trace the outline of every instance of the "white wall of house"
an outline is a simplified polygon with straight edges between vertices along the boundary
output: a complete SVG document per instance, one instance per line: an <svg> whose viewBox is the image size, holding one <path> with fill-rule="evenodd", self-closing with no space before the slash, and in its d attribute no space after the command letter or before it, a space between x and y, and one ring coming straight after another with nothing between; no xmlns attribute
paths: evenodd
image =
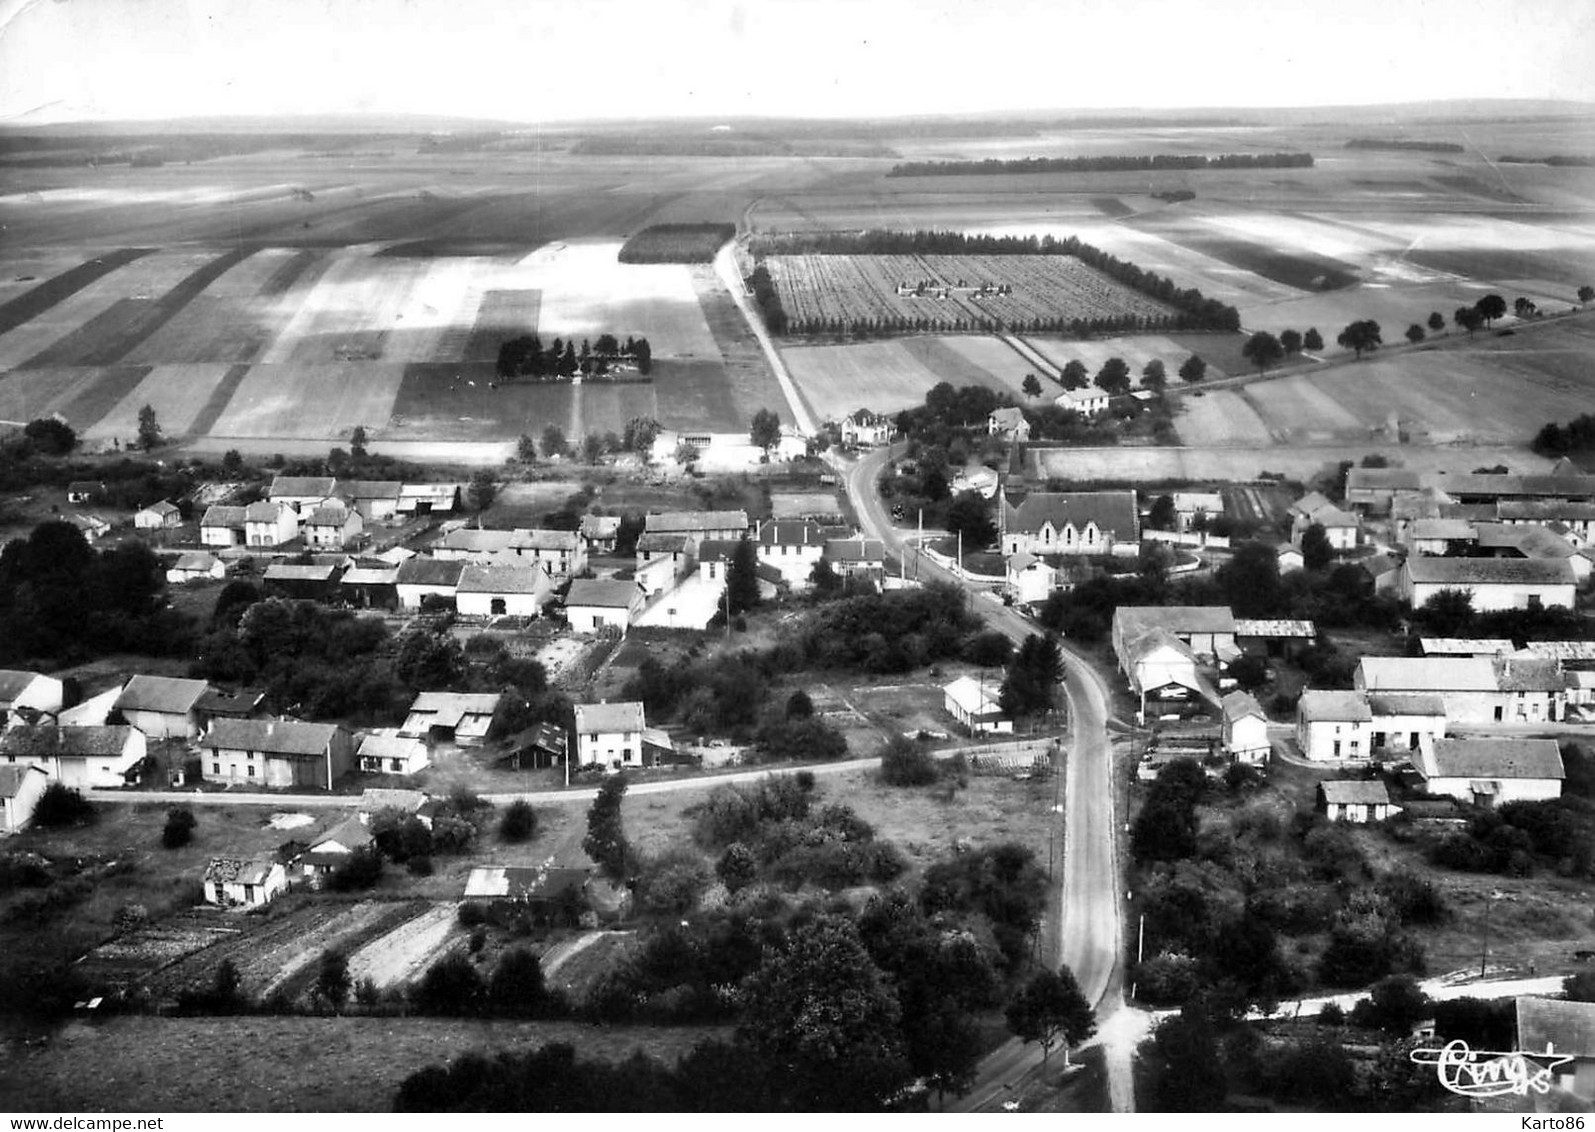
<svg viewBox="0 0 1595 1132"><path fill-rule="evenodd" d="M203 757L203 776L209 780L222 781L228 784L261 787L290 788L295 785L294 760L245 751L216 749L205 751ZM326 774L324 767L319 775L324 781Z"/></svg>
<svg viewBox="0 0 1595 1132"><path fill-rule="evenodd" d="M572 630L577 633L595 633L604 628L614 627L624 631L629 627L631 610L617 607L569 606L566 610L566 618Z"/></svg>
<svg viewBox="0 0 1595 1132"><path fill-rule="evenodd" d="M1249 762L1256 761L1270 753L1271 746L1267 733L1266 719L1253 715L1249 715L1233 721L1226 720L1223 728L1225 749L1232 757Z"/></svg>
<svg viewBox="0 0 1595 1132"><path fill-rule="evenodd" d="M631 731L617 732L582 732L577 734L578 765L598 763L608 766L638 767L643 765L643 748L641 732Z"/></svg>
<svg viewBox="0 0 1595 1132"><path fill-rule="evenodd" d="M1374 750L1428 749L1436 738L1444 738L1446 734L1446 721L1444 717L1417 715L1375 715L1370 730Z"/></svg>
<svg viewBox="0 0 1595 1132"><path fill-rule="evenodd" d="M1159 648L1133 662L1134 672L1134 683L1142 689L1153 689L1174 683L1193 689L1198 687L1196 665L1192 660L1173 648Z"/></svg>
<svg viewBox="0 0 1595 1132"><path fill-rule="evenodd" d="M1525 584L1475 584L1463 587L1409 581L1406 585L1406 597L1415 608L1420 608L1436 595L1450 589L1462 588L1471 595L1472 607L1475 612L1522 609L1531 608L1536 602L1543 607L1573 608L1576 588L1573 583Z"/></svg>
<svg viewBox="0 0 1595 1132"><path fill-rule="evenodd" d="M1334 822L1368 823L1386 820L1399 808L1394 805L1359 803L1346 804L1338 803L1326 803L1326 816L1329 821Z"/></svg>
<svg viewBox="0 0 1595 1132"><path fill-rule="evenodd" d="M397 584L396 589L401 608L409 610L420 610L424 598L430 595L440 596L449 600L457 600L457 586L437 586L410 584Z"/></svg>
<svg viewBox="0 0 1595 1132"><path fill-rule="evenodd" d="M244 531L238 528L219 526L203 526L201 530L201 545L209 547L227 547L244 545Z"/></svg>
<svg viewBox="0 0 1595 1132"><path fill-rule="evenodd" d="M1496 783L1497 789L1494 795L1475 795L1472 784L1482 780L1478 775L1470 778L1432 778L1427 780L1426 791L1433 796L1447 796L1471 804L1497 805L1514 801L1540 801L1555 800L1561 796L1562 781L1558 779L1489 778L1484 780Z"/></svg>
<svg viewBox="0 0 1595 1132"><path fill-rule="evenodd" d="M64 698L64 686L60 679L40 674L34 677L17 696L10 706L10 710L13 714L17 708L29 708L54 715L62 710Z"/></svg>
<svg viewBox="0 0 1595 1132"><path fill-rule="evenodd" d="M457 612L462 616L490 617L495 616L509 616L533 618L539 616L542 601L546 595L531 593L507 592L503 593L459 592L456 596Z"/></svg>
<svg viewBox="0 0 1595 1132"><path fill-rule="evenodd" d="M175 713L148 711L124 711L123 715L129 725L137 729L150 739L178 738L197 738L199 731L197 717L192 713Z"/></svg>
<svg viewBox="0 0 1595 1132"><path fill-rule="evenodd" d="M778 570L787 584L795 589L801 589L809 585L812 571L823 556L824 548L820 543L806 544L759 544L758 549L758 559L760 563Z"/></svg>
<svg viewBox="0 0 1595 1132"><path fill-rule="evenodd" d="M7 833L20 832L31 823L36 806L49 784L48 776L42 772L24 774L15 796L0 799L0 832Z"/></svg>
<svg viewBox="0 0 1595 1132"><path fill-rule="evenodd" d="M1372 724L1365 721L1311 721L1298 719L1297 740L1305 756L1312 761L1368 760L1371 756Z"/></svg>

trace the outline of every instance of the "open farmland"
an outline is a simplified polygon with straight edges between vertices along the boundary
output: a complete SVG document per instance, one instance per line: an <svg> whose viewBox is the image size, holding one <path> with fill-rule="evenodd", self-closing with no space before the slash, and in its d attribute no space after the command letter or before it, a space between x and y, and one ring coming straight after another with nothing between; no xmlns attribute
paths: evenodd
<svg viewBox="0 0 1595 1132"><path fill-rule="evenodd" d="M1087 341L1027 335L1025 341L1055 366L1061 368L1072 360L1079 360L1093 376L1110 357L1120 357L1129 365L1133 381L1138 384L1142 370L1148 362L1155 359L1163 361L1169 385L1179 385L1178 368L1194 353L1199 353L1208 363L1206 381L1226 376L1225 372L1201 348L1201 342L1195 350L1164 336L1152 335L1134 335ZM1212 336L1214 343L1218 344L1223 336Z"/></svg>
<svg viewBox="0 0 1595 1132"><path fill-rule="evenodd" d="M935 384L982 385L1022 401L1022 377L1038 368L1000 340L992 337L918 336L892 340L837 345L787 346L781 353L804 399L818 419L838 419L862 407L888 413L922 404L926 394Z"/></svg>
<svg viewBox="0 0 1595 1132"><path fill-rule="evenodd" d="M1072 257L1051 255L856 255L808 254L768 256L765 260L793 333L823 333L834 325L876 324L885 328L947 331L1055 327L1072 321L1132 317L1154 320L1174 315L1172 309L1118 283Z"/></svg>

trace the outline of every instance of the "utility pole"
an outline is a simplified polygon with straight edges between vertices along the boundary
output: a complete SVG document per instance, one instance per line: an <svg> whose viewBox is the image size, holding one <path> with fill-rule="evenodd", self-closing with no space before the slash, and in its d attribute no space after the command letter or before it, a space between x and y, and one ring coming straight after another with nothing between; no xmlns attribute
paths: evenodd
<svg viewBox="0 0 1595 1132"><path fill-rule="evenodd" d="M917 582L919 576L919 567L923 544L923 507L918 510L918 529L915 547L915 573L914 577Z"/></svg>

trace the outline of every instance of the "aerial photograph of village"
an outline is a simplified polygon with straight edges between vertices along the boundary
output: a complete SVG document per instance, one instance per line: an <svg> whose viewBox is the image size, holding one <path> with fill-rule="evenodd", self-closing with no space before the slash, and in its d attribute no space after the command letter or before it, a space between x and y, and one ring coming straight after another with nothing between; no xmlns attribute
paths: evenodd
<svg viewBox="0 0 1595 1132"><path fill-rule="evenodd" d="M1595 1102L1595 8L1584 0L1389 2L749 0L0 0L0 1109L13 1129L105 1128L72 1117L218 1113L1503 1113L1533 1128L1579 1129Z"/></svg>

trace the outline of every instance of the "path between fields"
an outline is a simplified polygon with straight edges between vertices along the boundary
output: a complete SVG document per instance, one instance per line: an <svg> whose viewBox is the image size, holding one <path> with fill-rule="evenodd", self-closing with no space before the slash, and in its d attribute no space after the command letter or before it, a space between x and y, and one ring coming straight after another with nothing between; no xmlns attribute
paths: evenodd
<svg viewBox="0 0 1595 1132"><path fill-rule="evenodd" d="M801 399L795 384L769 334L747 298L745 284L740 276L731 245L727 244L715 258L715 268L720 277L762 348L784 394L798 431L807 436L817 433L817 426Z"/></svg>
<svg viewBox="0 0 1595 1132"><path fill-rule="evenodd" d="M633 933L614 933L602 931L592 931L554 945L541 959L541 965L545 978L551 978L572 959L595 944L607 935L622 934L629 935Z"/></svg>

